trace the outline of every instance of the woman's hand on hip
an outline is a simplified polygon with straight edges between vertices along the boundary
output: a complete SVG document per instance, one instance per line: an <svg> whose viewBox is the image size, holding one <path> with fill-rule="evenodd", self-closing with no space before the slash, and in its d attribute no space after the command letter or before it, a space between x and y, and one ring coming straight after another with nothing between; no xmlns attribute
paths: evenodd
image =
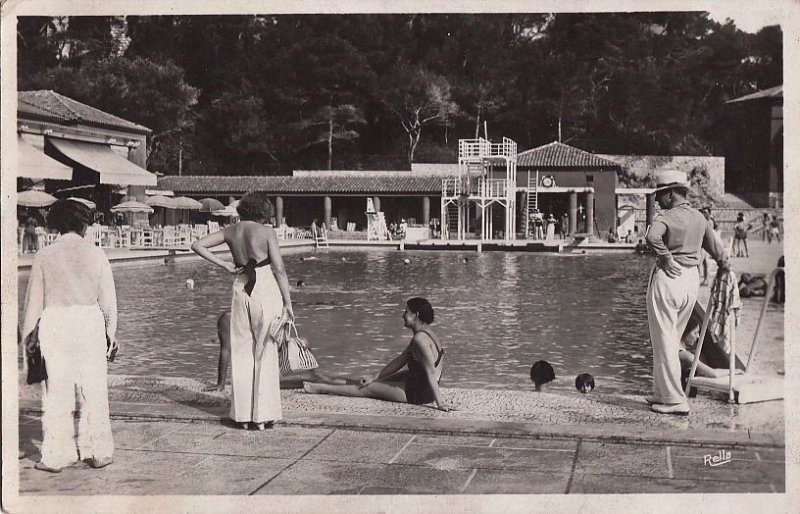
<svg viewBox="0 0 800 514"><path fill-rule="evenodd" d="M224 264L224 268L231 274L236 274L239 270L239 268L237 268L236 264L232 262L225 262Z"/></svg>
<svg viewBox="0 0 800 514"><path fill-rule="evenodd" d="M679 277L682 273L682 267L676 262L672 259L662 261L661 267L669 278L675 278Z"/></svg>

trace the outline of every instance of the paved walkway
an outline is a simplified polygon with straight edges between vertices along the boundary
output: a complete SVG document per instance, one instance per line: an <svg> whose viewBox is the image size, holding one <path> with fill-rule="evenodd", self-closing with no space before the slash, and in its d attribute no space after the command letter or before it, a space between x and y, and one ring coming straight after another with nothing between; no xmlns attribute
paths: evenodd
<svg viewBox="0 0 800 514"><path fill-rule="evenodd" d="M356 430L278 425L275 429L262 432L241 430L218 423L153 422L115 420L112 424L116 444L115 463L102 470L94 470L82 463L55 475L33 469L41 436L38 418L24 414L20 421L20 495L143 495L392 494L573 493L784 492L785 475L784 452L780 449L752 447L661 445L589 441L582 438L552 439L392 432L384 430ZM730 452L730 462L711 467L705 461L721 453Z"/></svg>

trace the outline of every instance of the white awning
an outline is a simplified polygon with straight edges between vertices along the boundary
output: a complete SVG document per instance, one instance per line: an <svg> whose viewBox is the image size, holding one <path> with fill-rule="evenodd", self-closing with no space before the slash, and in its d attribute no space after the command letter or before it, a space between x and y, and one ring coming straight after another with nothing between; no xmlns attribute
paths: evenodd
<svg viewBox="0 0 800 514"><path fill-rule="evenodd" d="M17 176L22 178L41 179L71 180L73 169L44 154L43 149L38 149L33 145L18 136L18 157Z"/></svg>
<svg viewBox="0 0 800 514"><path fill-rule="evenodd" d="M98 173L100 177L100 184L136 185L153 186L157 184L157 176L140 167L114 152L108 145L61 139L50 138L49 142L60 152L69 159Z"/></svg>

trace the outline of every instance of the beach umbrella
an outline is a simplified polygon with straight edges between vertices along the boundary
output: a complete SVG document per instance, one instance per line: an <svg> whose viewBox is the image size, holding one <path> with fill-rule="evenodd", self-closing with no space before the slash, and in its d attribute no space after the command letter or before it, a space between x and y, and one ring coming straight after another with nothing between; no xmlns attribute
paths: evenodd
<svg viewBox="0 0 800 514"><path fill-rule="evenodd" d="M69 197L68 200L75 201L80 203L93 210L96 210L96 203L87 199L82 198L78 197Z"/></svg>
<svg viewBox="0 0 800 514"><path fill-rule="evenodd" d="M240 216L234 207L233 209L230 205L220 209L212 212L211 214L215 216L231 217L235 217Z"/></svg>
<svg viewBox="0 0 800 514"><path fill-rule="evenodd" d="M202 204L201 212L207 212L211 213L211 212L223 209L224 205L219 201L213 198L205 198L198 201Z"/></svg>
<svg viewBox="0 0 800 514"><path fill-rule="evenodd" d="M196 200L186 197L177 197L172 199L173 208L185 210L202 210L202 204Z"/></svg>
<svg viewBox="0 0 800 514"><path fill-rule="evenodd" d="M50 206L57 201L57 198L43 191L31 190L27 190L18 193L17 198L17 204L21 206L28 207L38 208Z"/></svg>
<svg viewBox="0 0 800 514"><path fill-rule="evenodd" d="M175 209L176 207L173 199L167 197L162 195L155 195L147 198L145 202L148 206L153 207L161 207L171 209Z"/></svg>
<svg viewBox="0 0 800 514"><path fill-rule="evenodd" d="M135 201L127 201L119 204L111 208L111 212L118 213L116 212L129 213L150 213L154 212L154 209L146 204Z"/></svg>

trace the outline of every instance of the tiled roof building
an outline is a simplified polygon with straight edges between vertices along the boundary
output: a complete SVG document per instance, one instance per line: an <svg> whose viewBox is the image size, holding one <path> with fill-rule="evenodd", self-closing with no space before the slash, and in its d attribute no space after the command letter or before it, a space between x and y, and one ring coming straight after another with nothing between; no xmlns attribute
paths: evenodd
<svg viewBox="0 0 800 514"><path fill-rule="evenodd" d="M518 153L517 167L546 168L569 168L573 169L588 168L611 171L619 169L619 164L599 156L559 142L554 142Z"/></svg>
<svg viewBox="0 0 800 514"><path fill-rule="evenodd" d="M81 123L86 125L104 128L114 128L140 134L149 134L151 130L141 125L123 119L77 101L50 90L39 90L35 91L23 91L18 93L18 112L20 118L55 122L61 124Z"/></svg>

